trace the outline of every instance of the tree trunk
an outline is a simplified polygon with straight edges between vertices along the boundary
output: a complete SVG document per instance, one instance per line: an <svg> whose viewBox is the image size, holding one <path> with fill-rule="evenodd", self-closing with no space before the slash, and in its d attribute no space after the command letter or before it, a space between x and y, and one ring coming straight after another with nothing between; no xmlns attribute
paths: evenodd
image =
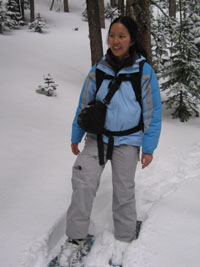
<svg viewBox="0 0 200 267"><path fill-rule="evenodd" d="M183 13L182 15L183 9L182 0L179 0L179 8L180 24L179 38L179 42L181 46L182 53L184 53L183 42Z"/></svg>
<svg viewBox="0 0 200 267"><path fill-rule="evenodd" d="M104 0L98 0L99 7L99 11L100 21L101 28L105 28L105 24L104 11Z"/></svg>
<svg viewBox="0 0 200 267"><path fill-rule="evenodd" d="M24 6L24 0L21 0L21 13L23 21L25 21L25 17Z"/></svg>
<svg viewBox="0 0 200 267"><path fill-rule="evenodd" d="M150 0L127 0L128 4L129 10L127 10L128 15L134 19L137 23L138 27L138 41L144 48L147 53L148 58L147 59L150 64L152 64L152 60L151 43L150 24Z"/></svg>
<svg viewBox="0 0 200 267"><path fill-rule="evenodd" d="M169 15L170 17L174 17L175 19L176 15L176 0L169 0Z"/></svg>
<svg viewBox="0 0 200 267"><path fill-rule="evenodd" d="M68 0L64 0L64 12L69 12L69 9Z"/></svg>
<svg viewBox="0 0 200 267"><path fill-rule="evenodd" d="M30 0L30 20L32 23L35 19L35 13L34 0Z"/></svg>
<svg viewBox="0 0 200 267"><path fill-rule="evenodd" d="M124 0L119 0L118 3L118 12L119 16L124 16Z"/></svg>
<svg viewBox="0 0 200 267"><path fill-rule="evenodd" d="M54 2L56 0L52 0L51 7L50 8L50 12L53 8Z"/></svg>
<svg viewBox="0 0 200 267"><path fill-rule="evenodd" d="M92 65L93 65L100 60L103 55L103 51L102 40L100 23L99 12L98 0L86 0L87 6L88 19L89 31L90 45L91 51L91 55Z"/></svg>
<svg viewBox="0 0 200 267"><path fill-rule="evenodd" d="M18 6L18 10L20 11L20 0L15 0L15 1Z"/></svg>
<svg viewBox="0 0 200 267"><path fill-rule="evenodd" d="M114 8L116 7L115 2L115 0L110 0L110 5L113 9Z"/></svg>
<svg viewBox="0 0 200 267"><path fill-rule="evenodd" d="M133 0L126 0L126 16L133 17L132 6Z"/></svg>
<svg viewBox="0 0 200 267"><path fill-rule="evenodd" d="M24 0L15 0L15 2L16 2L18 6L18 10L21 16L23 21L25 21L24 8Z"/></svg>

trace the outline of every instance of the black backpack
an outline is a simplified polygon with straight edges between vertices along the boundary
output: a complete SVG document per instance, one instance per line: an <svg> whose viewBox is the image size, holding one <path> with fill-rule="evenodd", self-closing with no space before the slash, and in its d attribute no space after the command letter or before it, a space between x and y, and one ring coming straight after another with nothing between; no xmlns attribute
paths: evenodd
<svg viewBox="0 0 200 267"><path fill-rule="evenodd" d="M122 136L131 134L139 131L144 129L143 117L141 112L141 117L138 125L132 128L126 130L120 131L110 131L104 128L106 113L107 106L110 102L114 94L119 88L122 81L130 81L136 96L136 100L138 101L140 105L142 110L141 82L142 70L144 61L139 63L139 73L123 74L118 75L120 76L115 77L108 75L99 69L96 68L96 90L95 94L94 101L88 104L88 106L83 109L79 115L77 121L79 125L84 131L98 135L97 136L98 151L99 157L99 161L100 165L104 165L104 146L103 142L102 133L108 137L107 159L111 159L113 150L114 140L113 136ZM104 79L112 80L109 84L109 91L103 101L96 101L96 95Z"/></svg>

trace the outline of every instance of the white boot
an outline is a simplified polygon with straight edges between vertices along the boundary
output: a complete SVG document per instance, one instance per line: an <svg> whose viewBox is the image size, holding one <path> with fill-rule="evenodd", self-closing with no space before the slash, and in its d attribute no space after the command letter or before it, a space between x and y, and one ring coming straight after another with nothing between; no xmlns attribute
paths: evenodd
<svg viewBox="0 0 200 267"><path fill-rule="evenodd" d="M115 265L122 265L123 256L125 251L130 243L131 242L126 242L118 240L115 241L114 250L112 256L112 264Z"/></svg>
<svg viewBox="0 0 200 267"><path fill-rule="evenodd" d="M81 244L82 241L75 241L71 239L68 239L62 247L61 250L59 257L59 265L63 266L61 267L66 267L70 265L71 263L71 261L77 253Z"/></svg>
<svg viewBox="0 0 200 267"><path fill-rule="evenodd" d="M58 262L62 267L75 266L76 266L81 257L83 257L88 254L94 241L94 236L90 235L83 239L72 239L68 238L63 246L62 246L60 254L58 257Z"/></svg>

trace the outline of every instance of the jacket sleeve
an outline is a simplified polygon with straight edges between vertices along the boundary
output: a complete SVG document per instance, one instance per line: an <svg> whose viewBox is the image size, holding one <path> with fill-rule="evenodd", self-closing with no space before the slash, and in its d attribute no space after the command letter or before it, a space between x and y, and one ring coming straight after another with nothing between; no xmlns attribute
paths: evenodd
<svg viewBox="0 0 200 267"><path fill-rule="evenodd" d="M95 77L96 65L94 65L90 71L83 85L80 96L77 109L76 110L75 116L73 120L72 127L71 142L74 143L80 143L85 133L79 126L77 122L77 118L80 112L87 104L93 100L94 100L94 96L96 89L96 81Z"/></svg>
<svg viewBox="0 0 200 267"><path fill-rule="evenodd" d="M159 140L161 128L162 114L162 105L161 101L160 90L157 78L154 71L150 65L146 63L145 63L143 68L142 77L142 96L143 110L144 130L144 134L142 148L142 152L144 153L153 154L153 152L157 146Z"/></svg>

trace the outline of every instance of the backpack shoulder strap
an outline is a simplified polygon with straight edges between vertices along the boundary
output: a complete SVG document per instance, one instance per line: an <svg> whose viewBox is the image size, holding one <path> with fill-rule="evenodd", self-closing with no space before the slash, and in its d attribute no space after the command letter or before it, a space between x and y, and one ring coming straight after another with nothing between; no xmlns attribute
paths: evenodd
<svg viewBox="0 0 200 267"><path fill-rule="evenodd" d="M112 80L114 77L110 75L109 75L97 68L96 69L95 75L96 79L96 88L95 97L96 99L96 95L104 79L107 79ZM98 66L98 63L97 64Z"/></svg>
<svg viewBox="0 0 200 267"><path fill-rule="evenodd" d="M96 74L95 72L96 78L96 95L102 83L102 81L103 81L105 77L105 73L99 69L97 67L96 70Z"/></svg>
<svg viewBox="0 0 200 267"><path fill-rule="evenodd" d="M144 127L143 114L142 97L142 93L141 82L143 66L145 62L146 61L143 61L139 63L139 72L133 77L131 77L131 80L132 86L136 96L136 100L139 102L141 109L141 114L140 121L139 123L143 131L144 131Z"/></svg>
<svg viewBox="0 0 200 267"><path fill-rule="evenodd" d="M139 64L139 72L137 73L132 74L131 77L131 83L136 96L136 99L139 103L142 109L142 102L141 97L142 99L141 92L141 82L142 74L143 66L145 62L146 61L141 61Z"/></svg>

